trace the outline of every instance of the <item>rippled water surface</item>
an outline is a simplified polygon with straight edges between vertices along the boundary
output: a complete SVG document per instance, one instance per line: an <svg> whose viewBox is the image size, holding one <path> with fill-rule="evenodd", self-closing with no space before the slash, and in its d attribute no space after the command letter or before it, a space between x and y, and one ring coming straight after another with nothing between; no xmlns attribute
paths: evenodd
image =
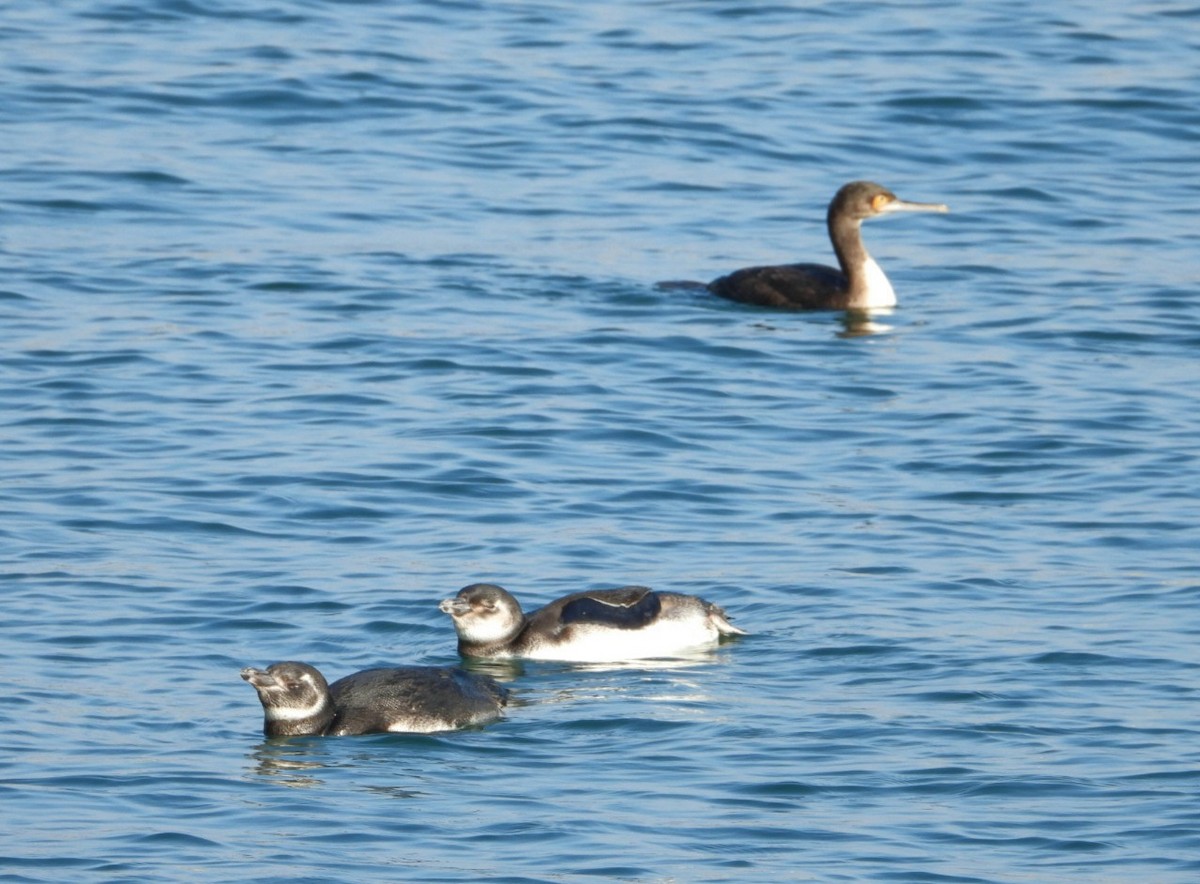
<svg viewBox="0 0 1200 884"><path fill-rule="evenodd" d="M17 2L0 16L0 462L1 880L160 881L1194 881L1200 873L1200 479L1199 104L1200 7L1188 2L1068 3L404 2L168 0ZM262 741L260 709L239 668L301 658L336 676L375 664L455 662L453 633L436 601L479 579L503 583L531 606L577 588L637 583L704 595L753 634L692 661L601 669L536 663L506 674L518 699L504 722L464 734ZM658 279L709 279L742 265L831 258L822 218L832 191L851 178L878 179L909 199L949 202L952 214L869 223L866 239L899 293L900 308L866 326L837 314L778 314L653 285Z"/></svg>

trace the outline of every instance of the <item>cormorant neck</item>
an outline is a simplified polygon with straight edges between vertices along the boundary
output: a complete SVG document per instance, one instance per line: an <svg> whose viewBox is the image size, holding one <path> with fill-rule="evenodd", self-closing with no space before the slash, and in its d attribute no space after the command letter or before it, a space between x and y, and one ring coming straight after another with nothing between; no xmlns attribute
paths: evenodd
<svg viewBox="0 0 1200 884"><path fill-rule="evenodd" d="M861 236L861 220L844 215L837 216L831 211L827 219L830 238L842 272L846 279L848 309L867 309L891 307L896 304L896 297L891 285L883 271L868 253Z"/></svg>

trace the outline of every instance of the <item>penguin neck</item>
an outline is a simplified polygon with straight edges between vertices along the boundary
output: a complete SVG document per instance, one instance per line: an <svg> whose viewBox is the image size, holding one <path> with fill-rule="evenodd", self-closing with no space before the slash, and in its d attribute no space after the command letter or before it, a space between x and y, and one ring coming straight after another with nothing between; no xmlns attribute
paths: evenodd
<svg viewBox="0 0 1200 884"><path fill-rule="evenodd" d="M333 721L335 716L335 710L331 699L327 695L316 708L300 709L281 707L265 709L264 726L264 735L268 738L292 736L322 735Z"/></svg>

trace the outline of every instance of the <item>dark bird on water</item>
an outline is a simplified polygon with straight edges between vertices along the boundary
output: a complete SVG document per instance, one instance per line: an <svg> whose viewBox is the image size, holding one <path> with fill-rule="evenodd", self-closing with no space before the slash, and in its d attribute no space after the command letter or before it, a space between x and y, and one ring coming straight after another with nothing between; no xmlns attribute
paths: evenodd
<svg viewBox="0 0 1200 884"><path fill-rule="evenodd" d="M762 306L791 310L866 310L891 307L896 304L896 295L886 276L864 246L860 228L863 221L879 216L902 212L948 212L947 205L902 200L885 187L869 181L855 181L842 186L829 204L827 215L828 232L841 269L809 263L753 267L741 269L708 283L707 290L726 299ZM686 286L686 283L664 283L666 288Z"/></svg>
<svg viewBox="0 0 1200 884"><path fill-rule="evenodd" d="M317 669L305 663L284 661L262 670L247 667L240 674L257 692L264 711L264 734L269 738L312 735L353 735L391 732L412 733L432 733L487 724L500 718L509 692L491 678L450 667L412 666L363 670L329 684Z"/></svg>

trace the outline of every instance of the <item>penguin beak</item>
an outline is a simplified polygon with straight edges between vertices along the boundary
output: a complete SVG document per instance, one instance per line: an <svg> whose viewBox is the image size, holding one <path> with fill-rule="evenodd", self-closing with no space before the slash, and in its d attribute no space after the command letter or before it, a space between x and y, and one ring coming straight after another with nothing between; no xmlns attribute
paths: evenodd
<svg viewBox="0 0 1200 884"><path fill-rule="evenodd" d="M439 610L453 617L464 615L470 611L470 606L468 602L455 598L448 598L443 600L439 604Z"/></svg>
<svg viewBox="0 0 1200 884"><path fill-rule="evenodd" d="M272 687L278 686L276 680L269 672L249 667L241 669L240 676L247 682L257 689Z"/></svg>

